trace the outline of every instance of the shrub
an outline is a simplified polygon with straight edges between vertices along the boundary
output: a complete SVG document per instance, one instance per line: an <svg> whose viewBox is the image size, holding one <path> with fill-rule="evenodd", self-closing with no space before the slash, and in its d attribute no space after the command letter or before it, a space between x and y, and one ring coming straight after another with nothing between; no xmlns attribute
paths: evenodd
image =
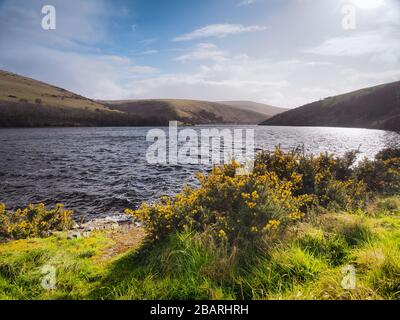
<svg viewBox="0 0 400 320"><path fill-rule="evenodd" d="M293 196L294 182L280 180L274 172L266 172L262 174L252 174L248 176L235 175L238 164L234 162L228 165L214 168L209 176L197 175L201 185L198 189L186 187L183 192L172 198L165 197L159 202L153 205L143 204L138 210L134 211L127 209L126 212L143 221L150 235L156 240L166 236L172 231L181 231L187 229L198 231L208 231L218 240L232 244L259 239L263 236L277 231L278 227L286 225L301 218L305 207L311 198L306 195Z"/></svg>
<svg viewBox="0 0 400 320"><path fill-rule="evenodd" d="M301 148L285 153L279 147L273 152L262 152L256 156L253 173L247 176L234 174L239 166L236 162L214 168L209 176L199 175L200 188L185 187L182 192L174 197L164 197L158 202L152 205L144 203L138 210L125 210L130 214L142 221L153 239L161 239L171 233L185 230L206 231L221 241L230 244L258 241L301 218L307 213L313 212L315 208L320 207L331 210L359 211L365 207L369 196L368 190L377 183L374 179L379 179L379 190L383 189L400 192L399 187L400 149L387 149L378 154L374 161L365 160L359 167L355 166L357 152L349 152L340 158L326 153L315 156L307 156Z"/></svg>
<svg viewBox="0 0 400 320"><path fill-rule="evenodd" d="M316 204L326 208L344 209L342 210L359 208L365 205L366 198L366 188L362 181L355 179L352 168L356 158L356 152L348 152L342 157L335 157L326 153L322 153L318 156L308 156L300 149L296 149L286 154L278 148L273 153L263 152L258 155L256 162L255 170L259 172L270 171L275 172L280 179L294 182L296 187L295 195L300 195L307 194L313 196Z"/></svg>
<svg viewBox="0 0 400 320"><path fill-rule="evenodd" d="M392 195L400 193L400 148L387 148L377 154L374 161L364 159L355 170L355 174L359 180L363 180L366 184L368 191L383 194Z"/></svg>
<svg viewBox="0 0 400 320"><path fill-rule="evenodd" d="M73 224L72 216L73 212L68 210L65 210L63 204L57 204L54 209L46 209L45 204L34 205L30 204L27 208L14 211L6 210L5 204L0 204L0 238L11 239L19 239L33 237L44 237L49 235L51 230L56 230L58 231L70 229Z"/></svg>
<svg viewBox="0 0 400 320"><path fill-rule="evenodd" d="M366 188L364 183L360 181L356 181L350 180L346 181L334 180L330 180L325 187L325 189L320 197L320 203L325 207L332 210L346 210L350 211L358 209L365 206L365 202L367 198Z"/></svg>

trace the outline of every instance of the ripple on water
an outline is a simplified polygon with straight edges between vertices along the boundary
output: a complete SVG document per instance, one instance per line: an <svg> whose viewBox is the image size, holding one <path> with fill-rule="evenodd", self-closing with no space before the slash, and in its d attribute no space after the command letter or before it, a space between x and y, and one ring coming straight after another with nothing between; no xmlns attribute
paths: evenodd
<svg viewBox="0 0 400 320"><path fill-rule="evenodd" d="M157 166L147 164L145 155L148 144L145 137L149 128L39 128L37 129L1 129L0 158L0 200L12 208L20 207L32 202L43 202L50 206L59 202L74 210L78 219L82 216L95 217L121 213L125 207L136 207L143 201L153 201L165 194L170 195L179 191L184 184L196 185L194 173L198 171L209 172L210 167L191 165ZM341 155L347 151L360 148L360 157L371 157L383 148L400 140L398 134L382 131L358 129L271 127L250 127L256 130L256 150L271 150L279 143L283 149L289 150L304 144L304 150L309 153L332 152ZM194 127L196 131L202 127Z"/></svg>

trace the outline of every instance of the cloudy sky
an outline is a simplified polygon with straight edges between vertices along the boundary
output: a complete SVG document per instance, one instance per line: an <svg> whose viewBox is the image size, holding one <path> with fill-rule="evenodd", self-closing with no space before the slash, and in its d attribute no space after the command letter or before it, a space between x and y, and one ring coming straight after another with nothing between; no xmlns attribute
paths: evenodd
<svg viewBox="0 0 400 320"><path fill-rule="evenodd" d="M149 0L84 0L48 0L44 1L0 0L0 68L47 82L95 99L182 98L208 100L251 100L284 107L295 107L322 98L377 84L400 80L400 0ZM43 30L41 26L43 5L52 4L56 10L56 30Z"/></svg>

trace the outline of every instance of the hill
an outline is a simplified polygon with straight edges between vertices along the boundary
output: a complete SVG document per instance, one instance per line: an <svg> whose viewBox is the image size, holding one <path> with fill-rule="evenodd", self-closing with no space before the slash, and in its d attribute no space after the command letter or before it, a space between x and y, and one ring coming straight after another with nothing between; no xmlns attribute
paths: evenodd
<svg viewBox="0 0 400 320"><path fill-rule="evenodd" d="M111 109L120 111L143 118L153 118L162 123L168 123L169 120L174 119L187 124L210 124L214 123L227 124L257 124L269 117L263 113L215 102L191 100L169 99L152 99L150 100L136 100L114 101L99 101Z"/></svg>
<svg viewBox="0 0 400 320"><path fill-rule="evenodd" d="M289 110L290 109L276 107L265 104L249 101L219 101L219 103L236 107L241 109L253 111L267 115L269 117L271 117L277 114L279 114Z"/></svg>
<svg viewBox="0 0 400 320"><path fill-rule="evenodd" d="M143 100L121 101L96 101L57 87L29 78L0 70L0 127L30 127L53 126L149 126L168 125L169 120L177 120L187 124L257 124L268 118L265 114L219 103L203 101L183 100Z"/></svg>
<svg viewBox="0 0 400 320"><path fill-rule="evenodd" d="M272 117L261 124L275 126L318 126L363 128L389 130L396 131L400 131L400 81L363 89L349 93L327 98L323 100L317 101Z"/></svg>
<svg viewBox="0 0 400 320"><path fill-rule="evenodd" d="M123 113L113 110L95 101L54 86L29 78L21 76L8 72L0 70L0 127L25 127L48 126L78 126L113 125L135 123L138 119L127 119Z"/></svg>

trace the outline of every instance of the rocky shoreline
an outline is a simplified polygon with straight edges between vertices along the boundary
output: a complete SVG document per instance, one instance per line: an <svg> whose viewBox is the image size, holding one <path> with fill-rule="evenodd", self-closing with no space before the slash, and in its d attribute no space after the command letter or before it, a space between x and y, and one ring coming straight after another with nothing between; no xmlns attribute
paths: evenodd
<svg viewBox="0 0 400 320"><path fill-rule="evenodd" d="M96 231L111 230L116 231L118 230L125 231L132 228L139 228L143 226L141 222L134 221L130 218L126 217L125 219L109 217L105 217L107 218L102 218L94 219L84 223L77 223L73 226L71 230L68 231L67 235L67 239L75 239L85 237L89 237L92 231Z"/></svg>

